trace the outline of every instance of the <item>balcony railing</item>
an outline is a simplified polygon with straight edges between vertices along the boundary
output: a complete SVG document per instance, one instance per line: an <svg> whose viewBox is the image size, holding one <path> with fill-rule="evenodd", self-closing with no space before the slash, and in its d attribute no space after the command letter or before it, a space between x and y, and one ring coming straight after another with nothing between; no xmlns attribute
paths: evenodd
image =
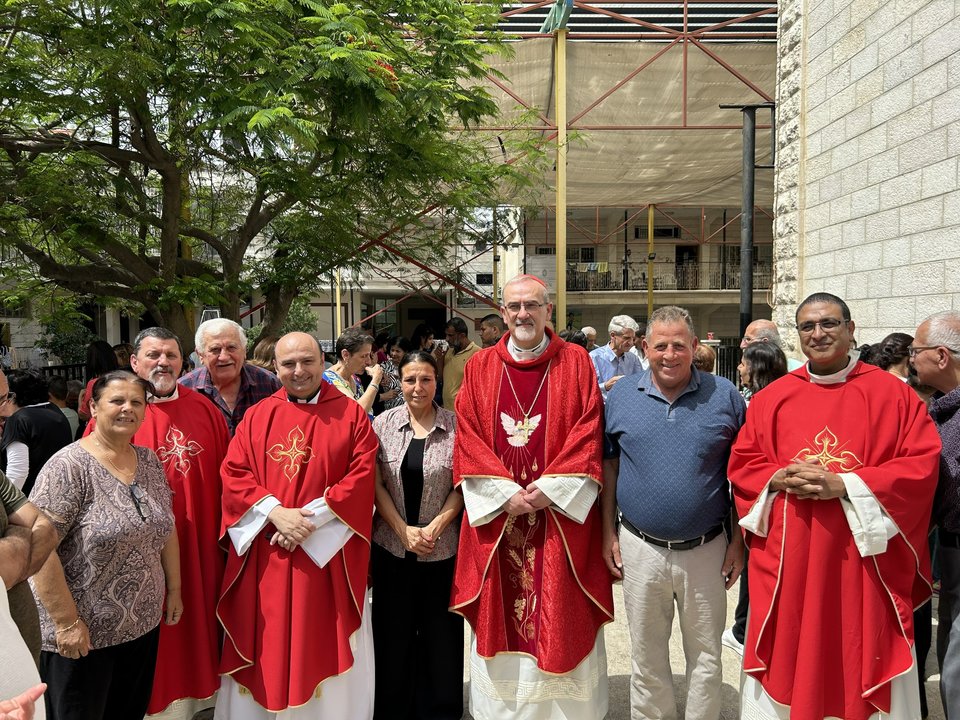
<svg viewBox="0 0 960 720"><path fill-rule="evenodd" d="M726 290L740 290L740 265L732 263L723 264L706 262L676 263L653 263L653 289L669 291ZM622 263L568 263L566 286L568 291L603 291L648 290L648 267L646 262L628 262L627 267L627 282L624 288L624 268ZM772 280L772 268L770 263L755 263L753 270L753 285L755 290L770 289Z"/></svg>

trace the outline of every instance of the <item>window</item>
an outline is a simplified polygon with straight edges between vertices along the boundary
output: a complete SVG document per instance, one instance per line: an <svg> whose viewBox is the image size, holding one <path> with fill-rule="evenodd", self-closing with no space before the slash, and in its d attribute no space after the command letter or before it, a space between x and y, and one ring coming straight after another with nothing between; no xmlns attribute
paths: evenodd
<svg viewBox="0 0 960 720"><path fill-rule="evenodd" d="M476 273L476 284L478 285L491 286L493 283L493 277L492 273Z"/></svg>
<svg viewBox="0 0 960 720"><path fill-rule="evenodd" d="M573 246L567 248L567 262L596 262L596 248L592 246Z"/></svg>
<svg viewBox="0 0 960 720"><path fill-rule="evenodd" d="M546 255L544 256L556 255L556 250L555 246L537 246L535 254L538 255Z"/></svg>

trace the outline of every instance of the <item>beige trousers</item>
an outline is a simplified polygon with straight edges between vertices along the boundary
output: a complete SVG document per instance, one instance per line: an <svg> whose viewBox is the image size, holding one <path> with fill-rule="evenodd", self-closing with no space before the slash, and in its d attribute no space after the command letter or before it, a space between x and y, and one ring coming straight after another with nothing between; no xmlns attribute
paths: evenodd
<svg viewBox="0 0 960 720"><path fill-rule="evenodd" d="M721 572L727 541L723 533L706 544L694 549L673 551L647 543L622 527L619 537L624 573L623 590L632 650L631 705L631 720L676 720L678 716L669 653L669 642L676 607L686 663L687 694L685 720L718 720L721 708L721 637L726 619L726 593Z"/></svg>

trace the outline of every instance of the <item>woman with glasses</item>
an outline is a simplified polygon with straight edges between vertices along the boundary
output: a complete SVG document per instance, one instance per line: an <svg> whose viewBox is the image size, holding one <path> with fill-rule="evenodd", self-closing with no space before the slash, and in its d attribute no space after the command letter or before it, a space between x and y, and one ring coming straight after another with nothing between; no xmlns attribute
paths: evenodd
<svg viewBox="0 0 960 720"><path fill-rule="evenodd" d="M379 365L370 363L373 344L373 339L363 331L351 328L343 332L337 340L335 346L338 361L323 373L323 379L334 386L348 397L355 399L372 418L374 402L381 390L380 385L384 372ZM366 372L371 378L370 384L365 388L358 377Z"/></svg>
<svg viewBox="0 0 960 720"><path fill-rule="evenodd" d="M41 470L30 500L50 519L58 533L59 547L32 581L40 612L43 641L40 666L41 678L47 683L46 710L50 720L139 718L145 715L152 687L161 618L171 625L178 622L183 612L180 589L179 556L169 487L161 463L151 450L129 444L144 420L149 384L128 371L117 370L100 376L91 388L90 413L97 420L93 433L57 452Z"/></svg>

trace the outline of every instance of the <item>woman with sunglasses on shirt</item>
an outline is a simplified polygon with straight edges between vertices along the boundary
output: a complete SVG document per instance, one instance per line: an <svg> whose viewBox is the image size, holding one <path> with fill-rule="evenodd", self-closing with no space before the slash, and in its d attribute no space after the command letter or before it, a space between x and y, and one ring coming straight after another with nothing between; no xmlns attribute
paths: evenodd
<svg viewBox="0 0 960 720"><path fill-rule="evenodd" d="M59 546L32 581L40 612L43 641L39 671L48 688L45 700L49 720L140 718L145 714L152 687L161 619L176 624L184 611L180 593L179 553L172 511L172 498L162 464L151 450L129 444L143 422L150 384L128 371L117 370L98 377L92 388L89 410L96 423L93 433L56 453L41 470L30 500L50 519L58 533Z"/></svg>

